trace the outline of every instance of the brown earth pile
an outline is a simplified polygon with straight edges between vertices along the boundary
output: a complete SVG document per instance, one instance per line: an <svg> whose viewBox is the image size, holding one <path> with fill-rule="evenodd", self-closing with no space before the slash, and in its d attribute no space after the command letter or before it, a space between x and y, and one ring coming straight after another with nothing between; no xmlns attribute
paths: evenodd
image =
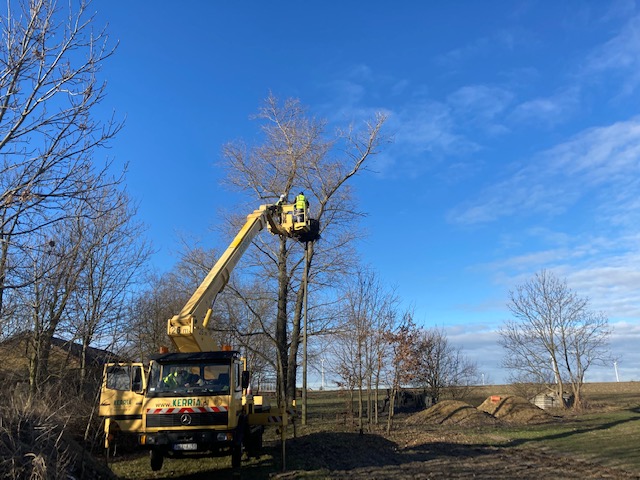
<svg viewBox="0 0 640 480"><path fill-rule="evenodd" d="M450 425L473 426L495 425L498 421L495 417L483 411L480 411L472 406L462 401L450 400L446 400L440 402L425 410L417 413L407 419L407 423L413 425L435 424L442 425Z"/></svg>
<svg viewBox="0 0 640 480"><path fill-rule="evenodd" d="M524 398L516 396L489 396L478 408L478 410L485 412L504 422L521 425L526 424L546 423L552 421L553 417L540 408L534 405Z"/></svg>

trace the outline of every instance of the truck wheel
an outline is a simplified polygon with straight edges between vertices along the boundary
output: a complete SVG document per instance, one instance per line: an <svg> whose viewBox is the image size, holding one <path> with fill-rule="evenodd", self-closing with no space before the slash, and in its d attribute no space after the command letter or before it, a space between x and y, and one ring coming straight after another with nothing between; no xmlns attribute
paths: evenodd
<svg viewBox="0 0 640 480"><path fill-rule="evenodd" d="M154 448L150 449L150 464L152 471L158 471L162 468L164 456L161 450Z"/></svg>
<svg viewBox="0 0 640 480"><path fill-rule="evenodd" d="M263 443L262 441L263 433L262 431L257 431L248 435L246 446L247 456L256 458L260 456L262 451Z"/></svg>
<svg viewBox="0 0 640 480"><path fill-rule="evenodd" d="M231 459L232 461L232 468L238 468L241 466L242 448L242 444L235 446L232 449Z"/></svg>

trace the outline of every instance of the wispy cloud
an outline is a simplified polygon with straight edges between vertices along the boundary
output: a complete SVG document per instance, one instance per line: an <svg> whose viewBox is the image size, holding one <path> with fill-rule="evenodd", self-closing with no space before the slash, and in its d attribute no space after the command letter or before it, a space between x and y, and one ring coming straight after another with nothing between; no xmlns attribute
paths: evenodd
<svg viewBox="0 0 640 480"><path fill-rule="evenodd" d="M406 146L416 152L441 152L445 154L455 154L472 150L478 147L455 131L455 125L450 108L445 104L433 101L423 101L413 104L406 105L394 115L393 121L397 126L397 142Z"/></svg>
<svg viewBox="0 0 640 480"><path fill-rule="evenodd" d="M581 295L590 298L593 310L601 310L614 319L640 319L640 299L636 293L640 281L640 205L640 118L635 118L607 126L588 129L568 140L535 156L525 165L515 170L513 174L489 186L477 196L476 201L450 211L449 220L462 225L483 224L513 217L527 217L534 225L517 232L517 240L505 238L501 260L478 266L492 273L496 282L508 290L529 279L533 272L546 268L567 279L569 286ZM590 226L572 227L572 212L582 215L587 204ZM554 221L562 214L567 221Z"/></svg>
<svg viewBox="0 0 640 480"><path fill-rule="evenodd" d="M450 94L447 98L447 103L451 108L458 122L470 124L491 134L506 133L507 129L499 120L514 98L514 93L502 86L481 85L467 85Z"/></svg>
<svg viewBox="0 0 640 480"><path fill-rule="evenodd" d="M559 270L560 274L564 274L570 287L581 295L589 298L593 310L603 311L611 317L619 318L636 319L640 318L640 299L637 294L637 289L640 284L640 271L637 267L640 263L640 251L636 250L621 254L592 259L584 264L570 265L565 265Z"/></svg>
<svg viewBox="0 0 640 480"><path fill-rule="evenodd" d="M446 157L454 157L478 150L479 146L460 131L457 119L463 109L467 114L472 111L477 117L491 118L499 107L489 101L490 89L480 87L464 89L451 97L451 101L438 101L429 97L426 86L413 85L406 80L375 74L367 65L356 65L328 86L332 93L332 102L319 108L336 125L370 119L377 112L383 112L388 116L384 132L393 138L393 144L375 158L372 168L382 176L402 176L417 177ZM493 93L500 93L503 102L508 101L506 93L493 89ZM393 107L381 106L393 103Z"/></svg>
<svg viewBox="0 0 640 480"><path fill-rule="evenodd" d="M584 73L588 75L601 74L607 74L610 81L612 75L620 75L619 80L622 85L620 94L625 95L634 92L640 84L640 16L634 16L625 25L620 32L590 54L585 63Z"/></svg>
<svg viewBox="0 0 640 480"><path fill-rule="evenodd" d="M389 112L386 128L393 136L394 143L387 151L377 159L376 169L381 176L390 176L414 178L420 176L448 157L457 157L480 149L479 145L460 133L457 129L450 107L445 103L428 100L419 100L404 104Z"/></svg>
<svg viewBox="0 0 640 480"><path fill-rule="evenodd" d="M476 59L484 57L495 56L497 51L513 51L518 45L525 44L531 44L534 40L525 32L506 29L501 29L488 36L479 37L458 48L450 50L438 56L435 60L437 65L449 68L453 68L457 65L462 64L470 59Z"/></svg>
<svg viewBox="0 0 640 480"><path fill-rule="evenodd" d="M520 167L514 174L487 187L474 202L453 209L448 216L450 221L461 224L473 224L490 222L506 216L539 214L556 215L566 212L578 199L588 195L599 195L599 208L609 214L613 212L620 216L638 214L627 209L637 203L637 180L640 173L640 119L633 119L608 126L589 129L569 140L535 156L524 166ZM594 187L605 187L607 191L593 192Z"/></svg>
<svg viewBox="0 0 640 480"><path fill-rule="evenodd" d="M577 85L563 89L549 96L539 97L524 101L516 106L509 115L510 121L520 123L530 124L534 123L538 125L542 122L547 127L556 125L562 123L575 114L579 107L580 99L580 89Z"/></svg>

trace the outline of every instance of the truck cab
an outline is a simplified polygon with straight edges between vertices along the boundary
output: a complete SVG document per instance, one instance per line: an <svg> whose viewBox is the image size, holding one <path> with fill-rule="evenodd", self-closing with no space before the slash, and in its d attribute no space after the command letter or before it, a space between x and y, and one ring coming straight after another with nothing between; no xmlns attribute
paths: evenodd
<svg viewBox="0 0 640 480"><path fill-rule="evenodd" d="M250 454L253 447L259 448L264 427L260 425L250 425L247 421L252 405L247 403L246 390L248 383L248 373L244 369L243 362L238 351L216 351L212 352L169 353L152 356L145 378L139 384L125 378L128 373L132 379L141 370L132 364L111 364L105 367L105 375L100 404L107 421L111 423L113 433L135 432L138 443L151 451L151 466L153 470L160 470L164 457L196 452L214 455L227 455L231 453L233 466L239 466L244 444ZM116 411L118 405L122 411Z"/></svg>

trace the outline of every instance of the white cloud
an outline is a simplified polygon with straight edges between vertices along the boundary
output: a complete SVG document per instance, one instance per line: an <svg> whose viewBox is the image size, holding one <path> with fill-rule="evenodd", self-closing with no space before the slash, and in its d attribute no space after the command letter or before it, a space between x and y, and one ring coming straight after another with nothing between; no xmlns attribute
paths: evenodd
<svg viewBox="0 0 640 480"><path fill-rule="evenodd" d="M633 16L619 32L607 42L593 51L586 61L585 73L590 75L597 74L622 74L623 94L632 93L638 86L640 82L640 16Z"/></svg>
<svg viewBox="0 0 640 480"><path fill-rule="evenodd" d="M618 377L620 381L640 381L640 349L637 348L640 343L640 325L636 323L620 321L621 322L613 322L610 324L613 329L609 344L610 352L617 362ZM586 381L591 382L602 382L606 381L611 382L616 381L615 369L614 365L594 367L587 372Z"/></svg>
<svg viewBox="0 0 640 480"><path fill-rule="evenodd" d="M640 120L636 118L631 120L618 122L609 126L589 129L570 140L548 151L544 155L551 160L549 164L551 171L562 173L569 177L579 176L581 181L587 180L591 184L599 184L621 180L621 177L628 177L628 173L640 167Z"/></svg>
<svg viewBox="0 0 640 480"><path fill-rule="evenodd" d="M509 130L497 120L504 113L506 109L513 100L514 94L505 88L486 85L467 85L450 94L447 98L447 102L451 107L456 118L456 121L465 124L470 124L492 134L498 134L507 132Z"/></svg>
<svg viewBox="0 0 640 480"><path fill-rule="evenodd" d="M393 135L394 144L384 150L387 152L379 157L375 168L383 176L403 176L412 178L419 176L446 157L454 157L478 150L479 146L457 131L450 107L444 103L427 100L421 100L408 103L389 113L385 130Z"/></svg>
<svg viewBox="0 0 640 480"><path fill-rule="evenodd" d="M553 126L563 122L575 114L579 106L580 100L580 89L576 86L562 89L562 90L546 97L540 97L523 102L516 106L509 116L509 120L521 123L533 123L540 124L540 122L547 126Z"/></svg>
<svg viewBox="0 0 640 480"><path fill-rule="evenodd" d="M411 149L420 152L440 150L446 153L453 153L457 151L469 149L471 145L461 136L454 132L453 121L449 108L441 103L430 101L426 101L416 104L406 105L394 118L398 122L396 140L399 144L406 145Z"/></svg>
<svg viewBox="0 0 640 480"><path fill-rule="evenodd" d="M461 224L487 223L506 216L544 213L548 215L556 215L566 212L577 200L586 196L598 196L600 212L607 212L607 219L614 213L618 216L629 215L637 216L637 211L630 211L629 207L637 204L637 187L640 173L640 120L634 119L604 127L589 129L571 139L536 156L509 177L486 188L475 202L455 208L447 215L450 221Z"/></svg>
<svg viewBox="0 0 640 480"><path fill-rule="evenodd" d="M602 311L610 317L621 319L640 319L640 299L638 295L638 285L640 285L640 271L638 267L640 263L640 252L636 250L615 256L609 255L603 258L593 259L585 264L571 265L564 265L560 271L567 279L568 285L580 295L589 297L592 310Z"/></svg>
<svg viewBox="0 0 640 480"><path fill-rule="evenodd" d="M496 52L503 51L511 52L519 45L529 45L534 41L527 32L520 30L516 32L511 30L502 29L494 32L490 35L477 38L463 46L459 48L453 49L437 57L436 64L450 68L463 64L470 59L475 59L495 56Z"/></svg>
<svg viewBox="0 0 640 480"><path fill-rule="evenodd" d="M549 244L558 244L556 248L533 249L525 253L509 256L500 260L475 267L492 273L497 284L502 285L503 290L513 290L516 285L525 283L530 280L534 272L544 269L550 270L561 279L566 279L568 286L580 296L589 298L591 310L604 312L608 317L616 320L627 319L640 319L640 297L636 294L640 283L640 243L637 236L608 238L591 235L589 231L573 236L549 235L545 237ZM525 235L522 241L526 242L531 239Z"/></svg>

